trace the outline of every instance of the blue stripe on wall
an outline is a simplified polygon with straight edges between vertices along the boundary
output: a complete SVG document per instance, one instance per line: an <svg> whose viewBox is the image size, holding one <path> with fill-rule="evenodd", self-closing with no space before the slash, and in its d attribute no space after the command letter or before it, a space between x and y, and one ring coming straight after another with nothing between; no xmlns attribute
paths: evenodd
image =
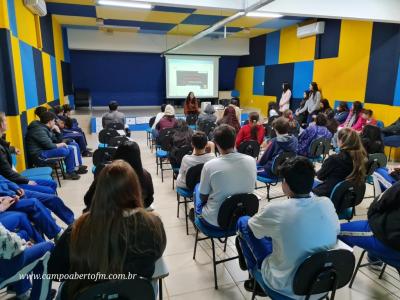
<svg viewBox="0 0 400 300"><path fill-rule="evenodd" d="M395 89L395 92L393 105L396 106L400 106L400 58L399 61L397 73L397 77Z"/></svg>
<svg viewBox="0 0 400 300"><path fill-rule="evenodd" d="M54 95L54 99L59 99L58 79L57 70L56 60L55 57L51 56L50 56L51 69L52 75L53 91Z"/></svg>
<svg viewBox="0 0 400 300"><path fill-rule="evenodd" d="M280 31L276 31L266 35L266 41L265 60L265 64L268 65L278 64L279 62L279 56L280 36Z"/></svg>
<svg viewBox="0 0 400 300"><path fill-rule="evenodd" d="M37 84L36 86L35 68L32 47L25 43L21 41L19 41L20 46L20 50L22 69L24 81L24 85L26 102L26 108L28 109L33 108L39 105L38 103Z"/></svg>
<svg viewBox="0 0 400 300"><path fill-rule="evenodd" d="M264 91L265 71L265 66L256 66L255 68L254 66L253 85L253 94L258 95L264 95Z"/></svg>
<svg viewBox="0 0 400 300"><path fill-rule="evenodd" d="M316 36L315 59L319 59L328 58L338 57L339 49L340 36L341 24L341 20L327 19L326 18L318 21L325 21L325 26L324 33Z"/></svg>
<svg viewBox="0 0 400 300"><path fill-rule="evenodd" d="M17 25L16 18L15 7L14 0L9 0L7 1L8 11L9 21L10 25L10 29L12 33L15 37L18 37Z"/></svg>
<svg viewBox="0 0 400 300"><path fill-rule="evenodd" d="M239 67L257 66L261 65L265 65L265 55L266 39L266 35L261 35L250 39L249 51L250 53L249 55L241 56L240 59Z"/></svg>
<svg viewBox="0 0 400 300"><path fill-rule="evenodd" d="M48 2L46 3L47 9L49 14L64 15L78 16L87 17L91 17L96 18L96 6L92 5L76 5L72 4L56 3Z"/></svg>
<svg viewBox="0 0 400 300"><path fill-rule="evenodd" d="M313 70L314 62L312 61L305 61L303 62L298 62L294 64L294 75L293 82L292 97L302 99L304 91L308 89L313 77Z"/></svg>
<svg viewBox="0 0 400 300"><path fill-rule="evenodd" d="M221 56L219 60L219 89L220 91L224 91L233 90L234 89L236 73L239 63L240 58L237 56Z"/></svg>
<svg viewBox="0 0 400 300"><path fill-rule="evenodd" d="M63 27L62 30L63 47L64 49L64 61L66 62L70 62L70 55L69 50L68 39L67 28Z"/></svg>
<svg viewBox="0 0 400 300"><path fill-rule="evenodd" d="M54 43L53 35L52 18L49 14L44 17L41 17L40 20L41 38L42 36L43 51L53 56L55 56Z"/></svg>
<svg viewBox="0 0 400 300"><path fill-rule="evenodd" d="M369 63L365 102L372 103L393 105L398 67L400 56L400 24L378 23L374 23L372 35L370 59Z"/></svg>
<svg viewBox="0 0 400 300"><path fill-rule="evenodd" d="M282 93L282 83L286 82L293 83L294 69L294 63L288 63L286 64L281 64L266 66L265 69L265 75L264 94L270 96L276 96L279 101Z"/></svg>
<svg viewBox="0 0 400 300"><path fill-rule="evenodd" d="M45 88L44 75L43 66L42 55L41 51L35 48L32 48L34 65L35 69L36 85L37 92L39 105L41 105L47 102L47 100Z"/></svg>

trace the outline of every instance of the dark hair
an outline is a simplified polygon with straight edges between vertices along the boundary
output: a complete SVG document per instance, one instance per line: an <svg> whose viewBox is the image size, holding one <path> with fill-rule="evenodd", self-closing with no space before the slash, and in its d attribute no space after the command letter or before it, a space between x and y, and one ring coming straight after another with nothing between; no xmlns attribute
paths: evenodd
<svg viewBox="0 0 400 300"><path fill-rule="evenodd" d="M35 108L34 113L36 116L40 118L40 115L43 113L48 111L49 110L45 107L43 106L39 106Z"/></svg>
<svg viewBox="0 0 400 300"><path fill-rule="evenodd" d="M365 109L364 108L363 113L369 116L370 118L373 114L373 111L369 109Z"/></svg>
<svg viewBox="0 0 400 300"><path fill-rule="evenodd" d="M141 155L139 146L136 142L132 141L126 141L120 145L117 149L114 155L113 160L123 160L128 163L133 168L136 173L138 177L142 187L144 186L144 175L142 163L141 159Z"/></svg>
<svg viewBox="0 0 400 300"><path fill-rule="evenodd" d="M325 98L321 100L320 103L324 105L323 106L322 110L324 111L328 109L331 109L330 103L329 103L328 99Z"/></svg>
<svg viewBox="0 0 400 300"><path fill-rule="evenodd" d="M356 114L360 113L362 110L363 109L362 104L360 101L357 101L353 102L353 115L354 113Z"/></svg>
<svg viewBox="0 0 400 300"><path fill-rule="evenodd" d="M194 148L199 149L204 149L206 146L208 141L207 136L204 132L200 131L196 131L192 136L192 137L191 141Z"/></svg>
<svg viewBox="0 0 400 300"><path fill-rule="evenodd" d="M224 112L223 117L219 122L221 124L226 124L232 126L236 131L237 133L240 129L240 124L236 116L236 111L234 107L230 106L229 106L225 108Z"/></svg>
<svg viewBox="0 0 400 300"><path fill-rule="evenodd" d="M186 98L186 102L192 101L191 102L197 101L195 96L193 92L191 91L190 91L187 96ZM191 100L190 95L191 94L193 94L193 98Z"/></svg>
<svg viewBox="0 0 400 300"><path fill-rule="evenodd" d="M116 101L112 101L109 103L109 107L110 111L114 111L118 109L118 102Z"/></svg>
<svg viewBox="0 0 400 300"><path fill-rule="evenodd" d="M305 90L304 92L306 95L305 101L306 100L309 98L310 94L310 90Z"/></svg>
<svg viewBox="0 0 400 300"><path fill-rule="evenodd" d="M319 126L325 126L325 128L328 122L327 117L322 113L318 113L318 115L316 117L316 125Z"/></svg>
<svg viewBox="0 0 400 300"><path fill-rule="evenodd" d="M272 101L268 103L267 112L268 118L269 116L270 110L274 109L275 110L278 112L278 107L277 102L272 102Z"/></svg>
<svg viewBox="0 0 400 300"><path fill-rule="evenodd" d="M290 84L288 82L284 82L283 85L283 92L285 92L290 89Z"/></svg>
<svg viewBox="0 0 400 300"><path fill-rule="evenodd" d="M283 117L279 117L273 121L272 126L278 134L286 134L289 132L289 128L290 128L288 119L287 119Z"/></svg>
<svg viewBox="0 0 400 300"><path fill-rule="evenodd" d="M65 113L66 115L66 113L71 111L72 109L72 107L68 104L64 104L62 108L63 108L64 115Z"/></svg>
<svg viewBox="0 0 400 300"><path fill-rule="evenodd" d="M312 90L310 92L314 94L315 92L319 91L318 86L319 85L315 82L311 82Z"/></svg>
<svg viewBox="0 0 400 300"><path fill-rule="evenodd" d="M184 132L189 130L189 127L186 121L182 119L178 119L174 127L175 131L177 131Z"/></svg>
<svg viewBox="0 0 400 300"><path fill-rule="evenodd" d="M311 161L307 158L300 156L296 156L298 157L291 158L286 161L280 166L279 171L280 176L282 176L290 188L293 193L300 195L310 194L314 183L315 171L314 166Z"/></svg>
<svg viewBox="0 0 400 300"><path fill-rule="evenodd" d="M342 101L342 102L339 103L339 107L343 110L341 111L348 111L349 110L348 107L347 103Z"/></svg>
<svg viewBox="0 0 400 300"><path fill-rule="evenodd" d="M236 98L232 98L230 101L231 104L237 106L238 106L238 100Z"/></svg>
<svg viewBox="0 0 400 300"><path fill-rule="evenodd" d="M223 150L227 150L233 148L234 148L235 144L236 134L235 128L231 126L226 124L223 124L219 126L214 130L214 142Z"/></svg>
<svg viewBox="0 0 400 300"><path fill-rule="evenodd" d="M46 111L40 114L40 122L43 124L47 124L48 122L56 119L56 116L51 112Z"/></svg>
<svg viewBox="0 0 400 300"><path fill-rule="evenodd" d="M258 140L258 128L257 123L259 120L259 114L256 112L251 112L249 115L249 124L251 128L250 133L251 131L251 139L254 140Z"/></svg>
<svg viewBox="0 0 400 300"><path fill-rule="evenodd" d="M73 119L69 118L70 117L65 117L64 120L65 127L71 129L73 126Z"/></svg>
<svg viewBox="0 0 400 300"><path fill-rule="evenodd" d="M379 127L372 125L365 125L362 131L361 136L362 142L364 147L368 154L377 153L383 153L384 151L384 145L382 137L381 130Z"/></svg>
<svg viewBox="0 0 400 300"><path fill-rule="evenodd" d="M57 115L63 112L63 108L59 105L57 105L53 107L54 113Z"/></svg>
<svg viewBox="0 0 400 300"><path fill-rule="evenodd" d="M161 112L165 112L166 104L162 104L161 107Z"/></svg>

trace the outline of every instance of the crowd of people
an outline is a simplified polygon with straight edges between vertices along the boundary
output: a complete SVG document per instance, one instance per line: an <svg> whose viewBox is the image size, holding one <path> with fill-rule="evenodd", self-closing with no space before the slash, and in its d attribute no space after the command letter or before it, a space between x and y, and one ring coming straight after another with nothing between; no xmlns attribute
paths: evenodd
<svg viewBox="0 0 400 300"><path fill-rule="evenodd" d="M323 98L317 84L312 82L299 108L294 113L290 109L292 92L288 83L282 84L282 97L278 103L269 103L267 119L263 121L258 112L251 112L243 125L240 119L240 110L236 100L226 107L222 118L217 120L213 106L208 104L202 113L198 100L191 91L184 103L185 120L176 117L174 106L164 104L151 123L153 137L158 143L164 130L173 129L169 137L171 161L179 170L176 184L178 188L189 189L188 174L192 167L201 166L200 179L196 188L191 218L212 229L220 228L218 217L219 211L226 198L234 194L254 193L257 176L281 180L283 192L287 199L272 202L253 216L242 216L237 223L237 244L240 266L251 274L254 268L260 269L264 283L271 289L293 299L301 299L293 292L292 283L297 268L304 259L316 251L357 246L367 250L371 261L382 260L400 268L400 204L400 182L395 183L374 201L368 211L368 219L340 224L337 204L329 199L337 183L347 180L356 185L365 184L368 154L383 153L386 138L400 137L400 119L389 127L379 128L371 110L362 108L361 102L354 102L350 110L343 101L335 110ZM153 210L154 188L151 173L143 167L140 146L132 140L126 140L118 146L111 161L101 166L84 197L85 210L77 218L58 195L55 181L25 177L14 170L11 155L20 153L2 137L7 130L6 116L0 112L0 245L0 280L11 278L18 272L42 274L46 268L50 274L97 273L109 274L132 273L151 279L155 269L155 263L163 254L167 241L162 221ZM35 112L38 119L29 124L25 138L29 165L35 167L46 165L52 158L63 157L66 165L66 178L75 180L88 171L82 163L82 156L91 156L84 133L70 113L72 108L67 105L49 110L40 106ZM56 294L47 280L13 279L7 287L16 293L18 299L49 299ZM324 160L319 170L315 169L309 149L313 141L321 138L331 141L333 145L330 156ZM63 282L58 292L60 299L74 299L83 290L95 284L92 280L68 280ZM112 101L109 106L110 111L103 116L103 127L116 123L126 128L125 117L118 109L118 102ZM256 158L237 151L243 143L254 142L260 146L262 153ZM245 282L245 289L263 296L263 291L251 278ZM283 153L294 154L275 170L274 165L276 158ZM52 217L51 212L67 226L64 231ZM185 147L191 150L181 157L173 154ZM195 129L188 125L194 121Z"/></svg>

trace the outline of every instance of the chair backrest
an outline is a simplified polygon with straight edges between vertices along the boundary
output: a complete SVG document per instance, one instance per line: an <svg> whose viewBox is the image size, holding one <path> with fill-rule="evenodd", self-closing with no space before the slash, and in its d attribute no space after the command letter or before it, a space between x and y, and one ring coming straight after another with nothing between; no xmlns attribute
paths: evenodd
<svg viewBox="0 0 400 300"><path fill-rule="evenodd" d="M198 115L196 114L190 114L186 116L186 122L189 126L191 125L195 125L197 121L198 117Z"/></svg>
<svg viewBox="0 0 400 300"><path fill-rule="evenodd" d="M387 158L385 154L381 153L376 153L374 154L370 154L368 157L367 167L367 171L366 175L369 176L370 176L379 168L381 168L386 167L387 163Z"/></svg>
<svg viewBox="0 0 400 300"><path fill-rule="evenodd" d="M106 129L122 130L124 130L124 125L120 123L112 122L114 123L109 123L106 125Z"/></svg>
<svg viewBox="0 0 400 300"><path fill-rule="evenodd" d="M99 133L98 139L99 137L99 142L103 144L108 144L109 142L109 141L112 137L119 136L118 132L114 129L102 129Z"/></svg>
<svg viewBox="0 0 400 300"><path fill-rule="evenodd" d="M279 154L274 158L273 163L271 169L272 173L277 176L279 175L279 167L287 160L296 156L296 153L292 152L283 152Z"/></svg>
<svg viewBox="0 0 400 300"><path fill-rule="evenodd" d="M153 126L156 118L156 116L154 116L149 119L149 123L148 124L150 128Z"/></svg>
<svg viewBox="0 0 400 300"><path fill-rule="evenodd" d="M221 228L225 230L234 230L236 226L238 219L243 216L252 216L258 212L259 204L259 200L256 195L249 193L245 193L243 194L238 194L230 196L225 199L220 208L218 214L218 223Z"/></svg>
<svg viewBox="0 0 400 300"><path fill-rule="evenodd" d="M191 154L193 149L192 147L187 145L184 145L178 148L174 148L171 150L169 155L170 163L171 164L173 168L179 168L181 164L183 157L188 154Z"/></svg>
<svg viewBox="0 0 400 300"><path fill-rule="evenodd" d="M329 155L329 152L331 144L329 139L323 138L318 138L314 140L313 140L309 148L309 156L313 158L319 157L322 156L324 158Z"/></svg>
<svg viewBox="0 0 400 300"><path fill-rule="evenodd" d="M213 132L216 127L217 126L215 122L210 121L206 120L207 121L199 121L198 127L197 129L204 132L207 136L209 140L212 140L213 136Z"/></svg>
<svg viewBox="0 0 400 300"><path fill-rule="evenodd" d="M111 147L117 147L119 146L126 141L130 140L125 136L117 136L110 138L110 139L108 143L108 146Z"/></svg>
<svg viewBox="0 0 400 300"><path fill-rule="evenodd" d="M331 199L336 209L337 213L341 213L348 208L353 208L361 203L364 197L365 192L366 188L366 184L364 183L357 185L352 182L348 180L343 180L345 181L340 182L336 185L331 193Z"/></svg>
<svg viewBox="0 0 400 300"><path fill-rule="evenodd" d="M343 287L350 281L355 267L355 259L354 254L350 251L342 249L336 249L316 253L308 257L299 267L296 272L293 282L293 290L296 295L303 296L308 296L321 293L327 293Z"/></svg>
<svg viewBox="0 0 400 300"><path fill-rule="evenodd" d="M79 293L76 300L104 300L109 299L132 300L154 300L155 298L154 290L150 281L147 279L138 276L131 280L126 280L108 281L99 283L92 286Z"/></svg>
<svg viewBox="0 0 400 300"><path fill-rule="evenodd" d="M253 140L248 140L250 141L245 141L240 144L237 150L238 150L239 153L242 153L250 156L256 158L258 157L260 150L260 146L257 141Z"/></svg>
<svg viewBox="0 0 400 300"><path fill-rule="evenodd" d="M186 174L186 185L189 190L194 190L195 187L200 181L201 174L204 164L199 164L189 168Z"/></svg>
<svg viewBox="0 0 400 300"><path fill-rule="evenodd" d="M105 148L100 148L95 150L93 154L92 160L94 166L98 166L100 164L105 164L111 162L116 151L116 148L110 147L103 147Z"/></svg>
<svg viewBox="0 0 400 300"><path fill-rule="evenodd" d="M170 150L172 146L172 138L175 130L172 128L165 128L160 131L157 140L157 144L160 146L162 150L166 151L170 151Z"/></svg>

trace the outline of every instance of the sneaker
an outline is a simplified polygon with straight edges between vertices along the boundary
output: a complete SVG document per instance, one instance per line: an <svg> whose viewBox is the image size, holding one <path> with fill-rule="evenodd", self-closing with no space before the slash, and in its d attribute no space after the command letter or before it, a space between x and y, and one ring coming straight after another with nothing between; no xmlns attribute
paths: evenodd
<svg viewBox="0 0 400 300"><path fill-rule="evenodd" d="M79 169L86 170L89 168L85 165L81 165L80 164Z"/></svg>
<svg viewBox="0 0 400 300"><path fill-rule="evenodd" d="M188 216L190 221L194 224L194 218L195 220L194 215L194 208L191 208L189 211L189 212Z"/></svg>
<svg viewBox="0 0 400 300"><path fill-rule="evenodd" d="M84 174L88 173L88 170L86 169L80 168L75 172L78 174Z"/></svg>
<svg viewBox="0 0 400 300"><path fill-rule="evenodd" d="M93 155L93 153L87 150L88 151L83 152L82 155L84 157L92 157Z"/></svg>
<svg viewBox="0 0 400 300"><path fill-rule="evenodd" d="M70 173L66 173L65 175L65 179L73 180L77 180L81 178L80 177L76 172L72 172Z"/></svg>
<svg viewBox="0 0 400 300"><path fill-rule="evenodd" d="M367 266L372 270L381 271L383 267L383 262L380 260L368 254L367 257L367 261L371 264Z"/></svg>
<svg viewBox="0 0 400 300"><path fill-rule="evenodd" d="M251 293L255 292L254 291L254 280L255 279L251 278L247 280L245 280L244 285L245 290ZM255 295L261 297L267 297L267 296L259 284L256 281Z"/></svg>

